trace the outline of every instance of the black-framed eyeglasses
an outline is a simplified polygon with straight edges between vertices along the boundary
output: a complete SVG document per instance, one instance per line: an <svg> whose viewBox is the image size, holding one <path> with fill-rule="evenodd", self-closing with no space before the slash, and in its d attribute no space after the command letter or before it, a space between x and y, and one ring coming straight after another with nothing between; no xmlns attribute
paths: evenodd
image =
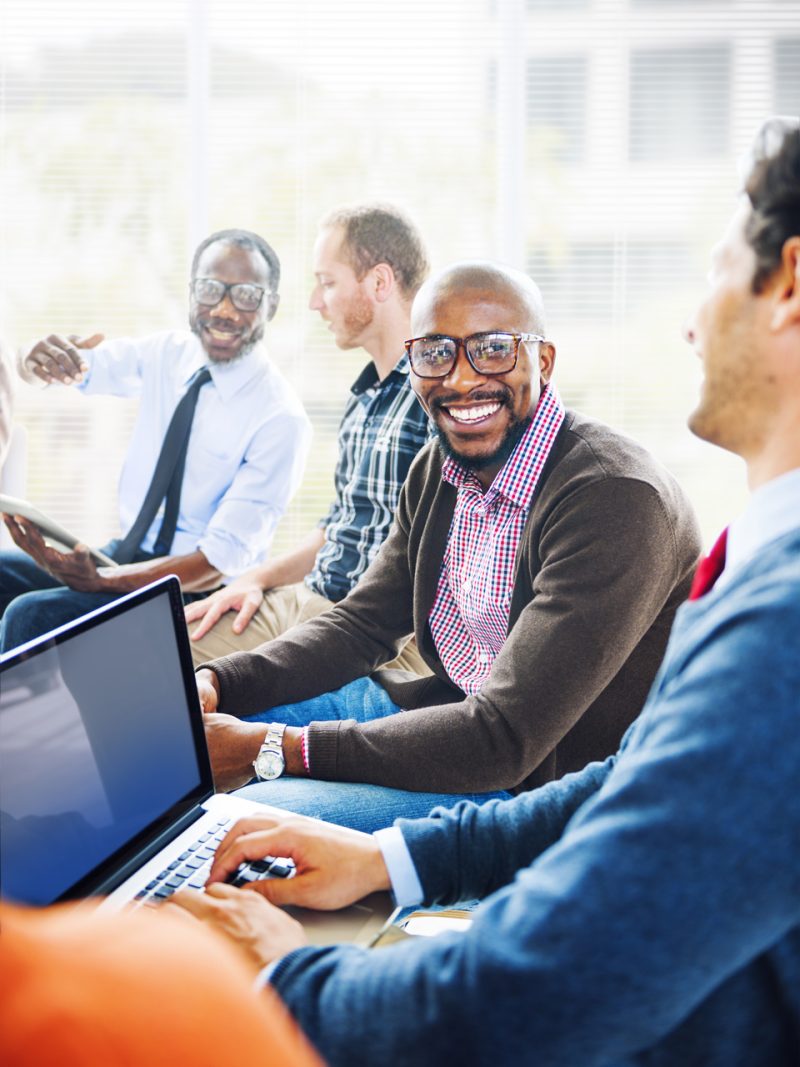
<svg viewBox="0 0 800 1067"><path fill-rule="evenodd" d="M209 278L195 278L191 281L190 290L195 301L203 307L213 307L220 303L228 293L235 308L244 312L254 312L259 308L267 290L263 287L250 283L237 283L227 284L217 279Z"/></svg>
<svg viewBox="0 0 800 1067"><path fill-rule="evenodd" d="M545 340L543 336L527 333L510 333L493 331L477 333L464 338L459 338L438 334L415 338L405 341L405 346L412 371L420 378L443 378L449 374L456 362L459 348L463 347L469 363L478 374L489 376L508 373L516 366L520 342L541 342Z"/></svg>

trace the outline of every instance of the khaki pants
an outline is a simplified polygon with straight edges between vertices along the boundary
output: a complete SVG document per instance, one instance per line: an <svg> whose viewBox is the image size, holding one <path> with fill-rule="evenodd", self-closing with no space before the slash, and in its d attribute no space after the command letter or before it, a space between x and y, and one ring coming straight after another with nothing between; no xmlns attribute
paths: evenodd
<svg viewBox="0 0 800 1067"><path fill-rule="evenodd" d="M229 611L198 642L190 642L195 666L237 651L249 651L281 635L291 628L331 609L334 605L325 598L312 591L303 582L273 589L264 595L261 604L249 624L241 634L235 634L231 628L237 613ZM401 668L425 677L431 673L418 652L415 640L411 637L397 658L384 666L388 668Z"/></svg>

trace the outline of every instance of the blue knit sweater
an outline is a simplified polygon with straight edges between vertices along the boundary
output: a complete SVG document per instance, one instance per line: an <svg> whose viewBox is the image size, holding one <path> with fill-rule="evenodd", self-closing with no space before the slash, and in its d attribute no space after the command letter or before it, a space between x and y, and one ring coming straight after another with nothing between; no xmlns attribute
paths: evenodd
<svg viewBox="0 0 800 1067"><path fill-rule="evenodd" d="M723 588L679 609L663 665L641 715L628 732L619 755L532 793L480 808L465 804L417 822L399 822L430 903L484 897L469 933L418 939L373 952L351 947L297 950L279 964L272 982L328 1062L343 1065L530 1064L539 1067L796 1067L800 1062L800 531L773 543Z"/></svg>

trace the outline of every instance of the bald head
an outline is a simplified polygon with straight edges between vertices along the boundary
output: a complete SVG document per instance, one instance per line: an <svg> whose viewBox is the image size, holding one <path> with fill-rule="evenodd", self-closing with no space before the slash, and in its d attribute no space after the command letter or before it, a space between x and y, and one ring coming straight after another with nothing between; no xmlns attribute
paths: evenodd
<svg viewBox="0 0 800 1067"><path fill-rule="evenodd" d="M502 302L513 308L518 319L515 329L546 336L543 302L539 289L529 277L520 271L485 261L467 261L452 265L429 279L420 289L414 301L412 312L412 330L414 334L422 333L422 324L432 318L453 299L473 301L477 304Z"/></svg>

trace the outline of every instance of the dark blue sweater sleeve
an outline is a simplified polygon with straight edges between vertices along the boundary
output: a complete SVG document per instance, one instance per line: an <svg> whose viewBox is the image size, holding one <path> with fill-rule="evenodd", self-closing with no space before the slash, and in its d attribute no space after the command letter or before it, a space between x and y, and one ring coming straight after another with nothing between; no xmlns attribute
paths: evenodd
<svg viewBox="0 0 800 1067"><path fill-rule="evenodd" d="M737 600L737 609L698 624L685 652L673 634L673 668L662 673L629 742L603 784L570 819L563 836L481 906L468 933L416 939L373 952L350 947L299 950L280 963L273 981L303 1028L330 1064L471 1064L535 1062L538 1067L584 1067L637 1062L642 1050L668 1048L669 1058L647 1056L646 1063L781 1063L788 1030L800 1027L800 820L798 698L800 691L800 587L788 594L768 585ZM454 834L472 842L495 826L515 857L520 846L509 839L528 834L527 823L501 825L515 810L510 806L481 818L463 810ZM450 850L447 861L474 866L444 835L439 846ZM421 857L433 839L422 833L412 846ZM744 1059L735 1052L758 1040L756 1058ZM781 1003L794 1018L786 1027L777 1021ZM475 834L461 829L463 819L475 821Z"/></svg>
<svg viewBox="0 0 800 1067"><path fill-rule="evenodd" d="M511 881L519 870L526 867L561 837L570 818L601 786L613 767L616 757L609 757L605 762L591 764L581 772L568 775L537 790L506 800L495 800L480 806L470 802L462 802L452 808L436 808L427 819L397 820L422 883L426 903L450 903L477 898L482 899Z"/></svg>

